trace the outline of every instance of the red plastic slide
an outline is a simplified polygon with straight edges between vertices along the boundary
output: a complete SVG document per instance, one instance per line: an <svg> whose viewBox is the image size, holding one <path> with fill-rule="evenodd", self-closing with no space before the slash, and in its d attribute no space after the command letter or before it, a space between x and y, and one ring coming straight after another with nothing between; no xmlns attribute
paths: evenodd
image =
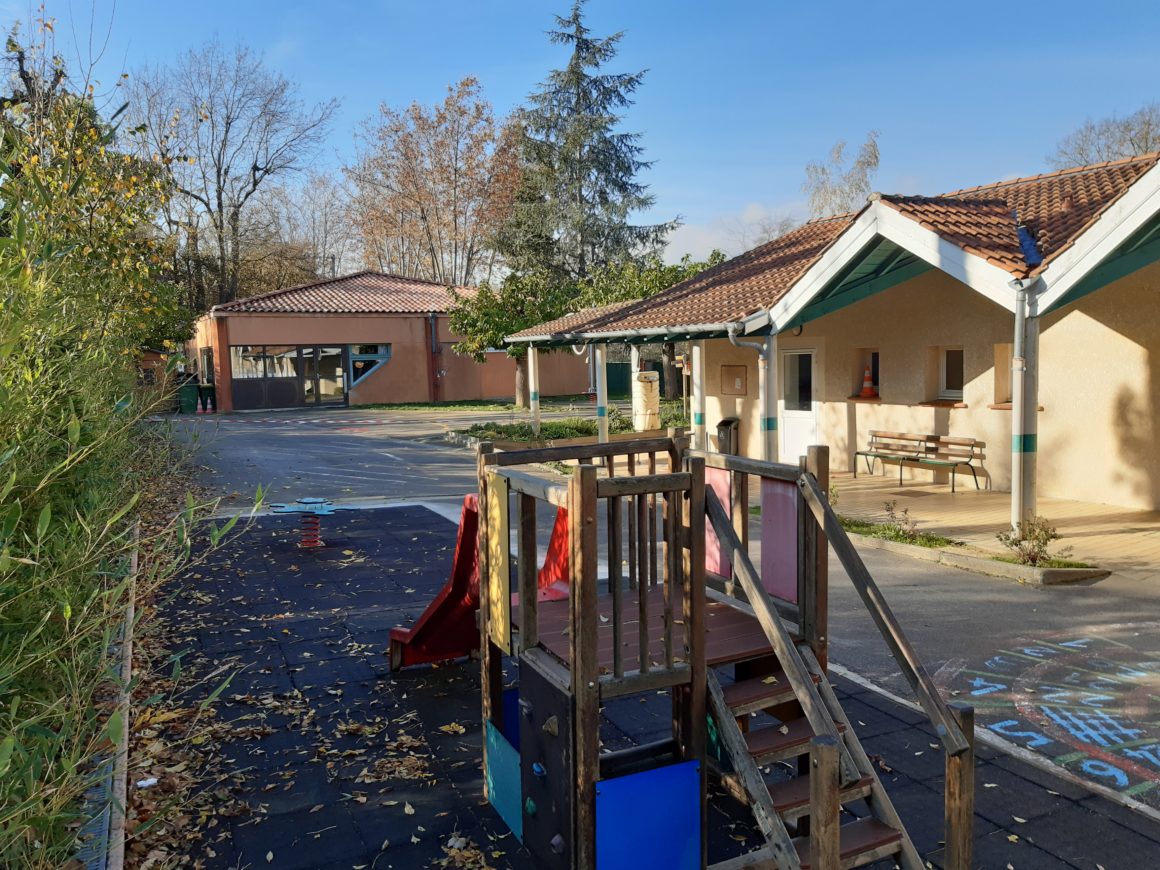
<svg viewBox="0 0 1160 870"><path fill-rule="evenodd" d="M479 648L480 633L476 623L475 614L479 607L479 584L477 551L479 512L478 500L476 494L468 494L464 499L450 579L411 628L396 627L390 630L390 663L393 671L407 666L442 661L467 656Z"/></svg>
<svg viewBox="0 0 1160 870"><path fill-rule="evenodd" d="M479 607L480 589L478 565L478 538L479 508L477 496L469 493L464 500L451 574L447 583L411 628L396 627L390 630L390 662L392 671L408 666L449 660L468 656L479 649L480 634L475 615ZM570 560L567 511L559 508L550 538L544 566L538 572L538 597L541 601L567 598ZM518 595L512 595L513 601L518 604Z"/></svg>

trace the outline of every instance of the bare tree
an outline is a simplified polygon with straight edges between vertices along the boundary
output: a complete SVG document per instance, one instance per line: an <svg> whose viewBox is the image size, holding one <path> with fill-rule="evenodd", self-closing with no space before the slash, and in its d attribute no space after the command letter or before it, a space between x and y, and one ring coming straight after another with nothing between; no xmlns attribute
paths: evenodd
<svg viewBox="0 0 1160 870"><path fill-rule="evenodd" d="M178 195L187 199L186 208L173 211L177 221L169 228L185 236L179 247L189 243L193 232L199 252L206 244L213 253L215 301L229 301L237 297L243 258L243 229L246 209L265 182L305 168L321 146L338 103L332 99L309 107L299 99L296 86L269 68L245 46L227 49L215 40L181 58L173 67L141 70L130 85L132 114L147 156L167 166Z"/></svg>
<svg viewBox="0 0 1160 870"><path fill-rule="evenodd" d="M845 156L846 142L842 139L834 145L826 162L809 162L806 167L806 179L802 190L808 194L810 217L815 218L857 210L863 206L872 190L872 179L879 165L878 131L871 130L852 163L848 165Z"/></svg>
<svg viewBox="0 0 1160 870"><path fill-rule="evenodd" d="M448 96L436 107L413 104L402 112L383 105L377 118L367 122L362 135L364 147L355 165L346 170L354 188L354 214L367 262L378 269L453 285L471 284L490 278L497 259L488 242L510 209L519 180L515 132L497 122L477 80L469 76L448 89Z"/></svg>
<svg viewBox="0 0 1160 870"><path fill-rule="evenodd" d="M1047 159L1056 168L1065 168L1120 159L1148 153L1160 150L1160 103L1151 103L1126 116L1111 116L1098 121L1089 120L1059 142L1055 154Z"/></svg>
<svg viewBox="0 0 1160 870"><path fill-rule="evenodd" d="M359 261L354 229L351 220L348 192L332 173L311 172L301 184L272 186L259 194L255 210L262 223L254 229L265 242L274 241L301 249L308 256L310 272L318 277L351 272Z"/></svg>
<svg viewBox="0 0 1160 870"><path fill-rule="evenodd" d="M741 251L747 251L780 237L799 226L801 221L789 215L776 216L766 215L754 221L735 220L729 227L729 234Z"/></svg>

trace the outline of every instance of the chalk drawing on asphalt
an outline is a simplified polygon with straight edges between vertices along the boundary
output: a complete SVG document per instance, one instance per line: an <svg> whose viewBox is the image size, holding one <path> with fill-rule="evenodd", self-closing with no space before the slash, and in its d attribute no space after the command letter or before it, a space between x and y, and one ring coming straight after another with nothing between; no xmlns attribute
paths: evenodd
<svg viewBox="0 0 1160 870"><path fill-rule="evenodd" d="M1090 628L1082 632L1019 638L978 662L957 659L944 666L935 677L946 694L973 703L979 724L1015 744L1044 755L1078 776L1131 795L1153 806L1160 807L1160 642L1160 623L1140 623Z"/></svg>

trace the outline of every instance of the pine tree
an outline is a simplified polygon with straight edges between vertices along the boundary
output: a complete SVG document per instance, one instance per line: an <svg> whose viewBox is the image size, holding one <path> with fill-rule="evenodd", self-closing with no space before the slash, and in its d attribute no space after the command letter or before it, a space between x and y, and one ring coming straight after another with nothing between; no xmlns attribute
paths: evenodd
<svg viewBox="0 0 1160 870"><path fill-rule="evenodd" d="M567 67L552 72L516 117L522 133L520 182L508 217L492 241L509 271L498 288L482 287L479 293L459 299L452 314L452 327L465 336L455 349L478 357L505 336L576 309L588 278L608 265L639 263L657 253L676 221L655 225L630 225L632 213L650 208L655 199L635 176L651 164L642 158L641 134L620 132L621 112L632 104L632 95L642 82L644 73L604 73L604 67L615 58L622 33L594 39L583 22L583 0L575 0L568 18L556 16L558 29L548 33L553 43L572 47ZM527 403L526 346L518 345L508 348L517 361L516 401L521 407Z"/></svg>
<svg viewBox="0 0 1160 870"><path fill-rule="evenodd" d="M572 54L566 67L551 72L522 113L526 182L535 195L521 198L514 219L522 230L531 230L531 238L522 238L523 233L508 233L512 265L518 272L530 266L527 255L550 255L553 261L535 263L540 269L551 268L576 281L586 278L595 267L634 259L657 250L677 222L637 226L628 222L632 214L649 208L655 199L635 176L652 164L643 159L639 133L620 132L621 112L633 103L632 97L646 73L609 73L602 70L615 58L622 31L604 38L593 37L583 21L583 0L575 0L569 17L556 17L558 29L549 32L551 42L572 47ZM555 241L549 253L541 243L546 231Z"/></svg>

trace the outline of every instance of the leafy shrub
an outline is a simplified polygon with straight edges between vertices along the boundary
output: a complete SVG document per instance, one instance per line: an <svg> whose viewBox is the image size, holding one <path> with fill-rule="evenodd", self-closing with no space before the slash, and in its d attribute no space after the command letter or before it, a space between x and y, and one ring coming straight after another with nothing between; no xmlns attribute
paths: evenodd
<svg viewBox="0 0 1160 870"><path fill-rule="evenodd" d="M662 399L660 403L660 428L664 429L673 428L682 428L689 429L690 421L685 411L684 401L680 399Z"/></svg>
<svg viewBox="0 0 1160 870"><path fill-rule="evenodd" d="M895 499L884 503L884 509L887 519L884 525L887 534L891 539L906 543L914 543L919 536L917 521L910 517L908 508L904 508L899 511Z"/></svg>
<svg viewBox="0 0 1160 870"><path fill-rule="evenodd" d="M90 97L67 91L59 60L26 52L10 38L7 59L22 72L0 112L0 456L0 866L28 868L67 867L74 853L80 798L94 777L93 758L107 750L118 725L108 703L114 689L111 655L129 592L127 566L142 498L157 473L173 464L168 440L142 422L153 411L159 393L137 391L134 361L140 347L154 342L174 324L176 290L158 281L154 220L165 196L158 171L117 152L113 127L102 120ZM171 573L182 553L173 523L144 528L141 540L140 593ZM18 92L33 81L32 98Z"/></svg>
<svg viewBox="0 0 1160 870"><path fill-rule="evenodd" d="M564 440L576 438L595 438L599 433L596 419L575 417L556 420L543 420L538 438L534 433L530 422L506 423L476 423L459 432L483 440L532 442L539 441ZM613 435L632 431L631 420L614 406L609 408L609 430Z"/></svg>
<svg viewBox="0 0 1160 870"><path fill-rule="evenodd" d="M1064 560L1072 553L1072 548L1068 547L1054 553L1050 552L1051 545L1062 537L1056 528L1044 517L1038 516L1031 520L1021 522L1017 530L1009 530L998 533L996 537L1004 547L1010 550L1019 564L1034 566L1043 566L1058 561Z"/></svg>

